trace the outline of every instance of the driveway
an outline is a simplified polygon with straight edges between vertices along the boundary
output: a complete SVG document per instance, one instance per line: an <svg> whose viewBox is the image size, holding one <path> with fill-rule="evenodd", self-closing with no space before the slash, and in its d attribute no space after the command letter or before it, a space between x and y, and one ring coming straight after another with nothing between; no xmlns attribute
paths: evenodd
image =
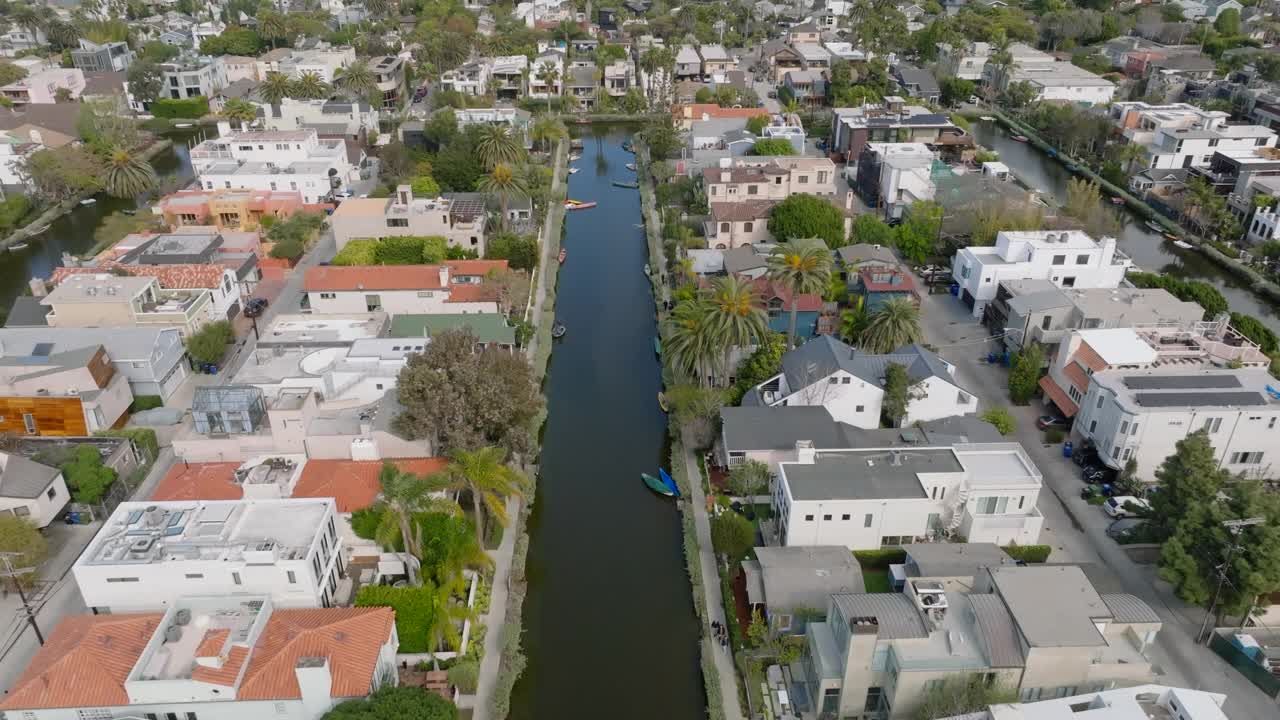
<svg viewBox="0 0 1280 720"><path fill-rule="evenodd" d="M1042 408L1038 401L1027 407L1011 406L1007 391L1007 369L983 362L987 352L1001 348L958 299L948 294L926 295L921 303L922 323L926 338L944 359L956 365L959 383L979 398L980 411L997 406L1009 409L1017 421L1015 437L1042 473L1044 485L1038 505L1045 518L1043 542L1054 547L1050 562L1097 563L1110 591L1130 593L1146 601L1165 623L1151 651L1157 682L1227 694L1225 710L1231 717L1276 717L1277 705L1213 652L1194 641L1205 612L1178 599L1168 584L1158 579L1154 566L1137 564L1113 541L1104 534L1111 521L1100 507L1090 506L1078 496L1082 485L1076 466L1062 456L1061 445L1047 445L1034 423Z"/></svg>
<svg viewBox="0 0 1280 720"><path fill-rule="evenodd" d="M765 109L771 113L777 113L781 111L781 105L777 99L769 97L769 92L776 92L776 87L763 80L757 79L753 81L752 86L758 97L764 104Z"/></svg>

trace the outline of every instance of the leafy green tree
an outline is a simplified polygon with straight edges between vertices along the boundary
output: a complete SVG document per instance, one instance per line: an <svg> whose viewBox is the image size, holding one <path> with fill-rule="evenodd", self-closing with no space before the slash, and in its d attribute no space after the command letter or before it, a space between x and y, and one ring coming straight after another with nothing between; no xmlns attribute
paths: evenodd
<svg viewBox="0 0 1280 720"><path fill-rule="evenodd" d="M1002 96L1003 102L1010 108L1016 111L1026 107L1032 103L1039 94L1037 89L1031 83L1024 81L1009 83Z"/></svg>
<svg viewBox="0 0 1280 720"><path fill-rule="evenodd" d="M942 105L953 106L967 101L972 96L976 94L977 86L973 81L952 76L944 79L940 84Z"/></svg>
<svg viewBox="0 0 1280 720"><path fill-rule="evenodd" d="M1241 18L1240 11L1233 8L1228 8L1220 11L1214 21L1213 26L1215 30L1225 36L1236 36L1240 34L1241 24Z"/></svg>
<svg viewBox="0 0 1280 720"><path fill-rule="evenodd" d="M869 315L866 326L861 335L859 345L868 352L882 354L888 353L908 344L921 342L923 335L920 323L919 309L913 302L904 299L890 299Z"/></svg>
<svg viewBox="0 0 1280 720"><path fill-rule="evenodd" d="M480 128L475 147L475 153L484 167L491 170L500 165L512 166L522 159L524 152L514 134L504 125L485 125Z"/></svg>
<svg viewBox="0 0 1280 720"><path fill-rule="evenodd" d="M200 364L216 364L224 355L228 346L234 339L234 333L229 321L221 320L204 325L187 339L187 353Z"/></svg>
<svg viewBox="0 0 1280 720"><path fill-rule="evenodd" d="M1038 343L1032 342L1024 345L1011 359L1008 385L1012 402L1018 405L1025 405L1034 397L1038 389L1041 370L1044 363L1044 348Z"/></svg>
<svg viewBox="0 0 1280 720"><path fill-rule="evenodd" d="M917 263L921 264L937 253L943 214L943 206L931 201L915 201L907 211L905 221L896 229L896 245L905 257Z"/></svg>
<svg viewBox="0 0 1280 720"><path fill-rule="evenodd" d="M768 318L762 300L751 282L737 276L718 277L713 281L707 297L710 307L708 324L704 329L710 334L705 342L722 357L720 367L723 377L727 378L730 373L729 361L734 349L756 345L768 332Z"/></svg>
<svg viewBox="0 0 1280 720"><path fill-rule="evenodd" d="M749 460L731 469L728 479L729 490L737 497L746 497L763 494L767 494L771 475L768 465L756 460Z"/></svg>
<svg viewBox="0 0 1280 720"><path fill-rule="evenodd" d="M1197 430L1176 443L1175 453L1167 457L1156 471L1155 476L1159 484L1159 491L1152 495L1151 502L1153 513L1149 522L1162 538L1171 536L1180 524L1186 521L1206 520L1204 513L1213 502L1218 492L1231 478L1229 471L1219 468L1207 430Z"/></svg>
<svg viewBox="0 0 1280 720"><path fill-rule="evenodd" d="M441 190L439 185L431 175L422 175L414 178L411 182L411 189L415 197L434 198L440 195Z"/></svg>
<svg viewBox="0 0 1280 720"><path fill-rule="evenodd" d="M161 63L166 62L177 56L181 52L178 48L158 40L153 40L146 43L139 54L139 59L145 60L155 63Z"/></svg>
<svg viewBox="0 0 1280 720"><path fill-rule="evenodd" d="M683 140L669 120L650 122L639 134L649 148L653 160L666 160L678 157L683 147Z"/></svg>
<svg viewBox="0 0 1280 720"><path fill-rule="evenodd" d="M6 85L14 83L26 78L28 74L27 70L10 62L0 62L0 85Z"/></svg>
<svg viewBox="0 0 1280 720"><path fill-rule="evenodd" d="M262 37L254 30L240 27L232 26L219 35L206 39L201 43L200 50L201 54L206 55L217 56L226 54L253 57L259 54L265 44Z"/></svg>
<svg viewBox="0 0 1280 720"><path fill-rule="evenodd" d="M48 545L44 536L28 518L4 513L0 515L0 552L19 553L10 559L15 569L35 568L48 557ZM29 586L35 577L35 572L18 576L17 581Z"/></svg>
<svg viewBox="0 0 1280 720"><path fill-rule="evenodd" d="M747 391L759 384L779 373L781 369L781 359L787 348L785 336L779 333L768 332L760 341L755 351L740 363L736 371L736 382L728 391L727 400L729 404L736 405Z"/></svg>
<svg viewBox="0 0 1280 720"><path fill-rule="evenodd" d="M303 72L299 77L291 82L289 88L289 97L296 99L309 100L327 99L332 93L332 87L315 72Z"/></svg>
<svg viewBox="0 0 1280 720"><path fill-rule="evenodd" d="M988 410L979 417L994 426L1003 437L1012 434L1016 429L1016 421L1014 417L1007 409L1000 407L996 407Z"/></svg>
<svg viewBox="0 0 1280 720"><path fill-rule="evenodd" d="M790 155L796 154L794 147L788 140L775 138L757 140L753 145L752 154L759 156Z"/></svg>
<svg viewBox="0 0 1280 720"><path fill-rule="evenodd" d="M90 504L97 504L117 478L116 470L104 465L97 449L91 446L78 446L71 460L60 466L74 502Z"/></svg>
<svg viewBox="0 0 1280 720"><path fill-rule="evenodd" d="M484 447L473 450L456 449L449 453L451 461L447 472L457 486L465 488L470 493L478 542L483 546L485 534L485 518L489 515L499 526L506 527L509 521L505 506L508 496L522 497L529 489L530 483L524 475L506 463L507 451L497 447Z"/></svg>
<svg viewBox="0 0 1280 720"><path fill-rule="evenodd" d="M136 100L145 104L153 102L159 98L163 88L163 73L158 65L154 62L139 59L131 63L126 72L126 78L129 85L129 90Z"/></svg>
<svg viewBox="0 0 1280 720"><path fill-rule="evenodd" d="M536 235L531 234L519 235L508 232L500 232L491 237L486 244L485 255L486 259L505 259L512 269L532 271L539 259L539 249Z"/></svg>
<svg viewBox="0 0 1280 720"><path fill-rule="evenodd" d="M501 211L501 223L503 227L507 227L510 221L508 210L510 202L514 199L528 196L528 187L523 177L515 172L510 165L503 163L497 163L489 174L481 177L476 184L477 190L497 198L499 202Z"/></svg>
<svg viewBox="0 0 1280 720"><path fill-rule="evenodd" d="M1231 311L1230 318L1231 325L1239 332L1247 338L1258 344L1263 352L1270 354L1280 351L1280 340L1274 332L1255 317Z"/></svg>
<svg viewBox="0 0 1280 720"><path fill-rule="evenodd" d="M789 196L773 208L768 223L769 232L782 243L797 239L820 238L832 249L842 246L845 240L844 217L841 210L828 201L813 195L798 193Z"/></svg>
<svg viewBox="0 0 1280 720"><path fill-rule="evenodd" d="M254 104L242 98L230 98L225 102L219 116L235 122L243 129L257 119L258 108Z"/></svg>
<svg viewBox="0 0 1280 720"><path fill-rule="evenodd" d="M443 189L458 192L475 191L477 182L485 173L482 162L473 150L469 142L452 142L437 155L433 167L433 175Z"/></svg>
<svg viewBox="0 0 1280 720"><path fill-rule="evenodd" d="M335 78L336 85L349 97L354 100L364 100L374 94L377 90L377 77L370 67L366 59L359 58L354 62L339 70Z"/></svg>
<svg viewBox="0 0 1280 720"><path fill-rule="evenodd" d="M1130 458L1118 475L1114 484L1119 494L1140 497L1144 495L1147 488L1145 484L1138 475L1138 466L1136 458Z"/></svg>
<svg viewBox="0 0 1280 720"><path fill-rule="evenodd" d="M1000 684L988 684L986 676L978 674L948 676L941 684L926 691L918 698L919 704L910 715L911 720L932 720L936 718L959 716L986 710L993 705L1018 702L1017 690Z"/></svg>
<svg viewBox="0 0 1280 720"><path fill-rule="evenodd" d="M869 213L859 214L854 222L851 237L852 242L874 245L887 246L894 244L894 230L876 215Z"/></svg>
<svg viewBox="0 0 1280 720"><path fill-rule="evenodd" d="M896 363L890 363L885 366L884 379L884 393L882 403L882 413L891 426L898 427L907 414L910 402L913 398L912 382L906 369L903 365Z"/></svg>
<svg viewBox="0 0 1280 720"><path fill-rule="evenodd" d="M710 525L712 544L717 553L727 558L734 565L741 561L754 546L755 532L754 524L736 512L726 511L718 514L711 518Z"/></svg>
<svg viewBox="0 0 1280 720"><path fill-rule="evenodd" d="M789 320L787 340L788 346L795 346L798 303L794 301L802 295L819 294L825 289L831 276L831 252L825 245L782 243L775 247L768 259L768 276L775 284L788 290L793 299Z"/></svg>
<svg viewBox="0 0 1280 720"><path fill-rule="evenodd" d="M748 118L745 129L754 135L760 136L763 131L764 127L768 126L770 119L768 115L760 114ZM765 154L757 152L756 154Z"/></svg>

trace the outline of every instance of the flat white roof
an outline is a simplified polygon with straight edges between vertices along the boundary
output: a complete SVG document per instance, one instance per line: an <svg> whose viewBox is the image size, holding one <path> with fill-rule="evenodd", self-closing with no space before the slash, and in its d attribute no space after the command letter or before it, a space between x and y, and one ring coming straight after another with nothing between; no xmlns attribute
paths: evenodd
<svg viewBox="0 0 1280 720"><path fill-rule="evenodd" d="M1154 363L1158 358L1158 353L1131 328L1078 330L1078 335L1110 366Z"/></svg>

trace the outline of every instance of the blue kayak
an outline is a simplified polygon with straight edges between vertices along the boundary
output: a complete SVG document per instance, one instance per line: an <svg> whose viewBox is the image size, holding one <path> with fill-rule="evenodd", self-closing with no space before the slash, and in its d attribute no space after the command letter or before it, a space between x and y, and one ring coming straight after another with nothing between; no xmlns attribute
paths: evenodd
<svg viewBox="0 0 1280 720"><path fill-rule="evenodd" d="M671 490L675 497L680 497L680 492L674 480L665 470L660 468L659 471L660 477L664 485Z"/></svg>

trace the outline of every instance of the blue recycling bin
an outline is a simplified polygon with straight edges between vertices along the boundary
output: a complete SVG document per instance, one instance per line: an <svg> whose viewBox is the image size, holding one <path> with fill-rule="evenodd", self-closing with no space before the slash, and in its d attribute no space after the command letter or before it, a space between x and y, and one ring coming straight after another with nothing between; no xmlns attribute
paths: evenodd
<svg viewBox="0 0 1280 720"><path fill-rule="evenodd" d="M1073 445L1072 441L1066 441L1063 445L1062 453L1064 458L1071 458L1073 450Z"/></svg>
<svg viewBox="0 0 1280 720"><path fill-rule="evenodd" d="M950 294L958 297L959 293L959 289L960 287L958 283L952 283L949 288Z"/></svg>

